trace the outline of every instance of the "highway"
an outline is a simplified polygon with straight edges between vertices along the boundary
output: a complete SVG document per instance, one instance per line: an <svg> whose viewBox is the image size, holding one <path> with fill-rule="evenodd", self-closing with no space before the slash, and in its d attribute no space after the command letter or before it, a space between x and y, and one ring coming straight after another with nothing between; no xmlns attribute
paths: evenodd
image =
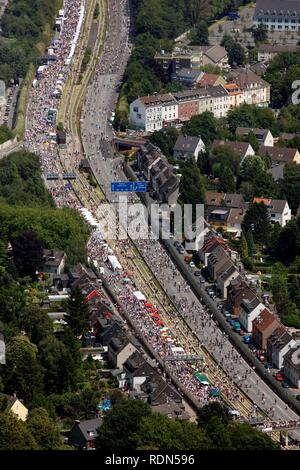
<svg viewBox="0 0 300 470"><path fill-rule="evenodd" d="M147 263L150 270L144 278L138 270L135 263L124 256L116 243L115 248L117 255L121 257L123 263L135 270L135 281L143 291L149 291L149 281L153 282L157 279L176 307L178 316L182 315L190 328L176 325L184 339L184 344L195 345L195 353L204 347L215 359L215 367L222 368L231 379L230 383L234 390L242 389L244 394L237 392L243 408L248 396L254 405L248 410L248 416L257 414L257 409L265 410L272 419L291 420L298 418L297 414L292 411L270 388L239 354L213 320L208 310L195 295L158 241L150 242L136 242L136 248ZM108 122L117 100L117 89L123 74L127 59L130 53L131 47L128 42L128 8L122 8L119 2L110 2L110 29L107 35L109 40L104 53L104 61L100 60L97 70L89 87L81 118L82 140L86 155L89 159L95 175L108 201L113 202L117 200L116 195L110 192L110 183L114 180L127 180L121 169L120 160L115 158L112 144L113 132ZM297 431L297 439L300 440L300 433ZM162 303L162 297L156 301ZM163 300L168 303L168 298ZM219 374L224 378L225 374Z"/></svg>

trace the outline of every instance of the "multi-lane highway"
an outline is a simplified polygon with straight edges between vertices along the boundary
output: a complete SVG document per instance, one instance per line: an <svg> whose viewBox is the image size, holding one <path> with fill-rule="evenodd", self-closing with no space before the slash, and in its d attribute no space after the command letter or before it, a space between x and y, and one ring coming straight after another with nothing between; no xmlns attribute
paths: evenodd
<svg viewBox="0 0 300 470"><path fill-rule="evenodd" d="M147 277L137 269L137 260L126 258L126 254L115 243L115 249L124 262L136 269L136 285L149 292L149 284L159 282L162 288L157 295L157 303L166 306L171 299L177 310L178 319L168 319L171 328L177 327L184 343L194 348L195 352L199 351L204 347L215 358L214 368L220 371L219 377L224 378L224 369L233 391L237 391L237 398L232 401L240 400L241 408L248 408L248 413L257 413L255 405L267 411L273 419L295 420L298 416L278 397L235 350L228 339L214 322L206 308L194 294L181 274L171 261L167 253L158 241L136 243L137 256L146 260L148 267ZM115 158L112 144L113 134L109 121L117 100L117 89L123 74L131 48L129 41L129 9L126 1L115 1L110 2L108 29L103 54L96 69L93 79L89 87L81 118L82 141L86 155L89 159L95 175L106 196L107 200L112 202L117 197L109 191L111 180L126 179L120 167L120 161ZM190 328L177 326L182 323L181 315ZM249 397L253 405L249 408ZM239 392L237 385L244 393Z"/></svg>

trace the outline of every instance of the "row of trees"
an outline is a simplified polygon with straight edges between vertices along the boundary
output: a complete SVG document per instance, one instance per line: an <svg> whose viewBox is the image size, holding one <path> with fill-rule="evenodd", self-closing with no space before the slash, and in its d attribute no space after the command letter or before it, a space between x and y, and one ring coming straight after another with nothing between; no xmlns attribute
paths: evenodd
<svg viewBox="0 0 300 470"><path fill-rule="evenodd" d="M106 452L126 452L130 450L161 450L165 451L188 450L274 450L280 447L266 435L246 424L234 422L229 418L225 409L218 403L207 405L200 410L198 417L198 427L195 423L176 421L158 413L152 412L148 404L138 400L119 401L105 416L102 425L99 429L96 443L97 449Z"/></svg>

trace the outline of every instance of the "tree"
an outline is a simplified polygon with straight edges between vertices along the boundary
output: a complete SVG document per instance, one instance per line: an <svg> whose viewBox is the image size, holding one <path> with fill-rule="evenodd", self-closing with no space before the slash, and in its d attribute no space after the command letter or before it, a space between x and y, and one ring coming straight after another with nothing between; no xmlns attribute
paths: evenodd
<svg viewBox="0 0 300 470"><path fill-rule="evenodd" d="M248 251L248 247L246 239L244 232L243 231L240 240L240 251L241 259L247 259L249 255Z"/></svg>
<svg viewBox="0 0 300 470"><path fill-rule="evenodd" d="M294 163L288 163L284 168L284 178L281 184L282 196L284 198L286 198L293 213L295 213L300 205L300 167L297 163L293 162Z"/></svg>
<svg viewBox="0 0 300 470"><path fill-rule="evenodd" d="M266 25L264 24L260 24L256 27L253 27L252 30L252 34L255 41L256 42L263 42L267 41L268 37L268 29Z"/></svg>
<svg viewBox="0 0 300 470"><path fill-rule="evenodd" d="M176 141L178 137L179 133L177 129L170 127L172 128L165 129L158 131L154 132L150 137L150 142L154 145L158 147L167 158L172 158L173 156L173 151Z"/></svg>
<svg viewBox="0 0 300 470"><path fill-rule="evenodd" d="M192 117L189 122L184 125L182 129L182 133L192 136L201 136L201 137L205 144L211 143L217 136L217 121L212 112L205 112L204 113Z"/></svg>
<svg viewBox="0 0 300 470"><path fill-rule="evenodd" d="M230 193L234 193L236 188L234 175L231 169L228 165L225 165L221 173L219 180L219 189L221 192Z"/></svg>
<svg viewBox="0 0 300 470"><path fill-rule="evenodd" d="M190 12L192 24L195 25L199 23L200 19L205 19L209 17L210 13L210 4L209 0L191 0L190 3Z"/></svg>
<svg viewBox="0 0 300 470"><path fill-rule="evenodd" d="M255 241L266 244L268 239L269 234L271 229L271 225L269 219L268 211L264 203L263 202L259 203L250 203L249 207L245 215L242 225L242 230L246 232L252 230L254 239Z"/></svg>
<svg viewBox="0 0 300 470"><path fill-rule="evenodd" d="M300 217L298 216L290 221L280 232L278 238L278 242L276 251L277 255L277 259L287 265L293 262L300 254Z"/></svg>
<svg viewBox="0 0 300 470"><path fill-rule="evenodd" d="M38 345L44 338L53 333L53 324L47 313L38 307L34 305L27 305L22 311L20 317L18 321L19 328L25 331L30 341L35 344Z"/></svg>
<svg viewBox="0 0 300 470"><path fill-rule="evenodd" d="M54 421L50 419L48 414L46 410L42 408L37 408L30 411L27 421L27 426L28 430L36 441L38 445L41 450L59 450L63 448L63 445L60 436L60 430L58 425Z"/></svg>
<svg viewBox="0 0 300 470"><path fill-rule="evenodd" d="M224 406L217 402L213 402L211 403L203 406L198 412L198 424L201 428L205 429L206 426L213 417L217 417L220 420L222 424L227 425L229 422L229 417Z"/></svg>
<svg viewBox="0 0 300 470"><path fill-rule="evenodd" d="M198 428L196 424L188 422L182 422L170 419L168 417L158 413L153 413L149 416L142 418L139 428L130 438L134 448L141 449L151 449L168 451L181 450L206 450L212 447L212 444L203 432Z"/></svg>
<svg viewBox="0 0 300 470"><path fill-rule="evenodd" d="M13 254L13 260L18 272L21 277L29 276L34 280L36 276L36 272L42 267L43 263L43 247L41 242L38 238L33 232L29 231L24 231L18 236L10 240L12 246Z"/></svg>
<svg viewBox="0 0 300 470"><path fill-rule="evenodd" d="M87 329L88 327L87 323L90 317L90 312L89 307L84 296L77 286L72 292L70 296L65 305L67 314L65 320L70 327L76 337L80 337Z"/></svg>
<svg viewBox="0 0 300 470"><path fill-rule="evenodd" d="M52 336L48 336L39 343L39 361L45 371L44 382L45 390L49 393L63 393L74 388L77 376L76 369L76 365L70 352L67 348L64 343Z"/></svg>
<svg viewBox="0 0 300 470"><path fill-rule="evenodd" d="M38 445L37 443L24 422L20 420L10 412L0 412L0 450L38 450Z"/></svg>
<svg viewBox="0 0 300 470"><path fill-rule="evenodd" d="M230 65L244 65L246 61L246 56L244 48L233 38L229 35L224 35L222 40L221 45L224 46L228 54L228 60Z"/></svg>
<svg viewBox="0 0 300 470"><path fill-rule="evenodd" d="M185 204L191 204L195 205L204 203L204 187L199 169L194 161L190 160L184 164L182 173L182 177L180 183L180 197L181 201Z"/></svg>
<svg viewBox="0 0 300 470"><path fill-rule="evenodd" d="M254 241L252 231L248 231L245 233L246 241L247 241L248 255L251 257L253 257L254 251Z"/></svg>
<svg viewBox="0 0 300 470"><path fill-rule="evenodd" d="M200 21L200 22L194 30L192 36L192 43L196 45L208 46L209 44L209 35L208 26L206 22L204 21Z"/></svg>
<svg viewBox="0 0 300 470"><path fill-rule="evenodd" d="M236 423L232 422L228 427L228 431L234 450L239 451L276 450L280 450L280 445L272 440L270 436L256 429L247 423Z"/></svg>
<svg viewBox="0 0 300 470"><path fill-rule="evenodd" d="M210 161L212 166L215 163L220 163L222 167L229 167L233 175L238 175L240 166L240 157L237 152L234 151L229 145L217 145L212 148Z"/></svg>
<svg viewBox="0 0 300 470"><path fill-rule="evenodd" d="M41 367L37 359L37 347L29 341L26 336L16 336L7 344L6 357L6 367L4 377L5 390L10 394L15 393L21 398L28 402L32 400L36 394L38 394L42 391L43 381L43 376Z"/></svg>
<svg viewBox="0 0 300 470"><path fill-rule="evenodd" d="M151 416L151 409L149 405L139 400L128 400L118 403L104 415L102 426L98 429L98 435L96 439L96 448L104 452L125 452L129 450L133 450L134 446L131 440L131 435L138 431L143 417Z"/></svg>

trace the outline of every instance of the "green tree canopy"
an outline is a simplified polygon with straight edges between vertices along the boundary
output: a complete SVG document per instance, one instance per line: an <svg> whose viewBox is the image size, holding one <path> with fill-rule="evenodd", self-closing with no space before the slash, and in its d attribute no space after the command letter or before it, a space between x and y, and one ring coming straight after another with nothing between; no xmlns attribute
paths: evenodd
<svg viewBox="0 0 300 470"><path fill-rule="evenodd" d="M266 244L271 230L271 225L269 219L268 211L264 203L262 202L260 203L251 203L246 213L243 221L242 226L243 231L248 231L252 230L255 241Z"/></svg>
<svg viewBox="0 0 300 470"><path fill-rule="evenodd" d="M0 412L0 450L38 450L38 445L30 431L24 422L20 420L10 412Z"/></svg>
<svg viewBox="0 0 300 470"><path fill-rule="evenodd" d="M77 337L81 336L87 329L87 323L90 316L90 312L89 307L84 296L79 288L75 287L65 305L67 314L65 320L71 329L74 335Z"/></svg>
<svg viewBox="0 0 300 470"><path fill-rule="evenodd" d="M151 409L149 405L139 400L128 400L116 404L114 407L105 414L102 425L98 431L98 435L96 439L96 447L103 452L114 452L112 451L125 452L135 447L131 440L131 435L138 431L143 417L151 416Z"/></svg>

